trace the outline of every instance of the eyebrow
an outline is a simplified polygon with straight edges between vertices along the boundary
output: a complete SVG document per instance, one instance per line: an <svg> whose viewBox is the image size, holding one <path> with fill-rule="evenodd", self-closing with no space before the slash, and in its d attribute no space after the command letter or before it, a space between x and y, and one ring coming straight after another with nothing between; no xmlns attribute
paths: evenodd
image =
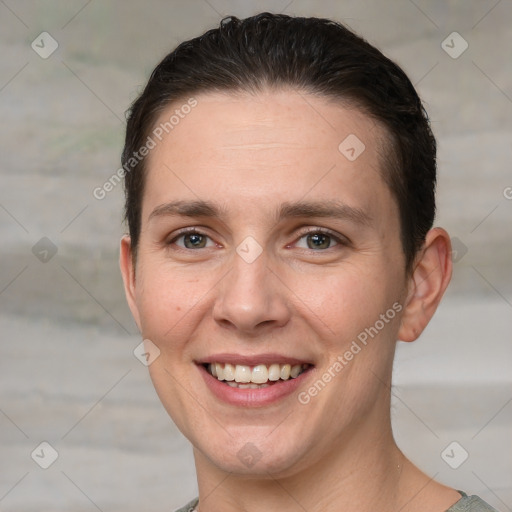
<svg viewBox="0 0 512 512"><path fill-rule="evenodd" d="M204 217L222 217L224 212L216 205L207 201L197 200L195 201L174 201L157 206L150 214L148 220L150 220L155 217L166 216Z"/></svg>
<svg viewBox="0 0 512 512"><path fill-rule="evenodd" d="M297 202L286 202L281 205L274 219L278 222L287 218L315 217L320 218L334 218L343 220L347 220L360 225L369 225L372 219L367 212L359 208L350 206L339 201L301 201ZM202 217L224 219L227 215L226 209L208 201L199 200L189 201L180 201L166 203L158 206L150 213L148 220L156 217L167 216Z"/></svg>
<svg viewBox="0 0 512 512"><path fill-rule="evenodd" d="M339 201L307 202L302 201L293 203L285 203L281 206L278 217L279 220L292 217L307 217L330 218L334 218L342 220L348 220L356 224L367 225L371 224L371 218L369 214L361 208L353 207Z"/></svg>

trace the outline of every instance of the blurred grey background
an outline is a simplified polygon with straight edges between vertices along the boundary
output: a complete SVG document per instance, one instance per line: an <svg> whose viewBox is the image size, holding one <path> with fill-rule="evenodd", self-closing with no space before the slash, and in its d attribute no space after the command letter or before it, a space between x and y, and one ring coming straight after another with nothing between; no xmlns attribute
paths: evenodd
<svg viewBox="0 0 512 512"><path fill-rule="evenodd" d="M0 392L0 511L173 511L197 493L191 449L159 404L144 366L132 354L140 340L124 300L117 262L119 239L122 233L122 186L117 186L100 201L92 195L118 168L124 128L124 113L159 60L178 43L218 24L223 14L246 16L261 11L329 17L346 23L404 67L424 99L439 143L438 225L447 228L454 240L455 273L449 292L430 326L418 342L399 345L393 392L393 422L398 443L414 462L435 478L470 493L477 493L501 511L512 510L512 271L512 63L512 4L510 0L434 1L411 0L237 1L233 0L61 1L0 0L0 219L1 241L0 290L1 381Z"/></svg>

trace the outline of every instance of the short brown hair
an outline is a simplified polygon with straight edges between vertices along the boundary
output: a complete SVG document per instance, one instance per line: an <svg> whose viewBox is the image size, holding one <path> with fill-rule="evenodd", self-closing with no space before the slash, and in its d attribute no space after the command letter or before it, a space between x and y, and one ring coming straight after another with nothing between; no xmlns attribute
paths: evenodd
<svg viewBox="0 0 512 512"><path fill-rule="evenodd" d="M307 92L350 103L381 123L387 130L390 142L383 164L383 176L397 202L400 216L401 236L407 271L411 270L416 253L421 247L435 218L436 144L425 109L411 82L400 67L363 39L341 24L328 19L293 17L278 14L262 13L243 20L231 16L223 19L219 27L181 44L164 58L154 70L145 88L128 111L125 144L122 156L123 169L128 170L125 175L125 214L132 242L132 252L136 255L141 226L141 215L145 178L145 159L129 169L128 161L144 144L162 111L171 103L199 93L213 91L260 91L266 88L289 86Z"/></svg>

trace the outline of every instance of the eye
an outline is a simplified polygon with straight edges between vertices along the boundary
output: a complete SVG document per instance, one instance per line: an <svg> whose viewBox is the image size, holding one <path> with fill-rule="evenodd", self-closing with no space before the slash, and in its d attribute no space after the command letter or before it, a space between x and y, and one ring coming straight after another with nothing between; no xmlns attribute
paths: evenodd
<svg viewBox="0 0 512 512"><path fill-rule="evenodd" d="M301 236L295 246L303 249L320 250L325 250L338 245L342 242L340 239L332 234L327 232L316 230L318 231L312 231Z"/></svg>
<svg viewBox="0 0 512 512"><path fill-rule="evenodd" d="M201 249L214 246L214 243L208 236L197 231L188 231L190 232L184 233L173 239L170 243L182 248L187 249Z"/></svg>

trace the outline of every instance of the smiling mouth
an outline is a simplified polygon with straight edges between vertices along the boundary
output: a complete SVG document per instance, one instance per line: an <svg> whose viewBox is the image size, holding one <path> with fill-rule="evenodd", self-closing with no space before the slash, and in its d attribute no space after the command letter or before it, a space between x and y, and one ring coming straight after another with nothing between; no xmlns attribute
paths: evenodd
<svg viewBox="0 0 512 512"><path fill-rule="evenodd" d="M290 379L294 379L313 367L309 364L299 364L295 365L287 364L276 364L267 365L261 364L253 366L243 365L235 365L227 363L207 363L203 365L207 372L213 377L227 385L242 389L258 389L267 387Z"/></svg>

